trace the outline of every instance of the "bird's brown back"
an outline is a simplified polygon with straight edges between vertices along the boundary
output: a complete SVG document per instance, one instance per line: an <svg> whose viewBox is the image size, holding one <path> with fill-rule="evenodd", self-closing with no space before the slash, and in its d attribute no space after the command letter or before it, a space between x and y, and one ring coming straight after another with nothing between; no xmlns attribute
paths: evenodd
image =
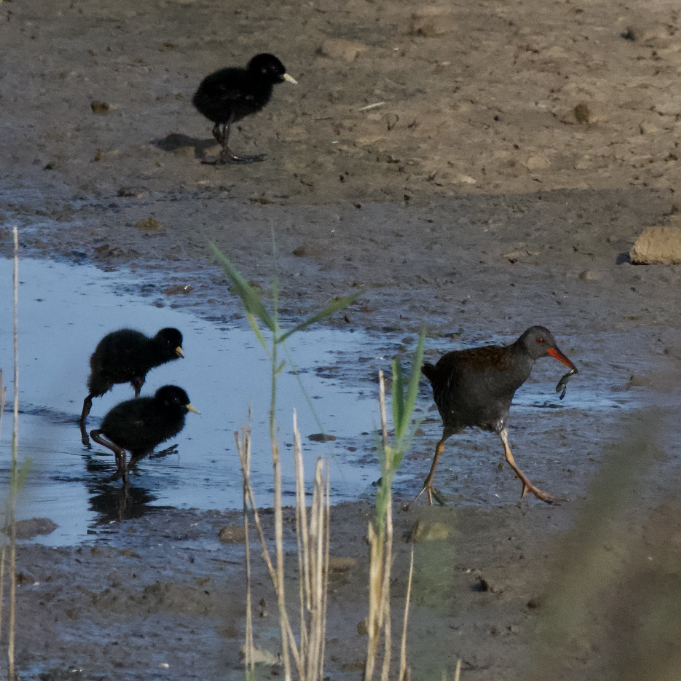
<svg viewBox="0 0 681 681"><path fill-rule="evenodd" d="M425 364L422 371L432 384L434 397L445 426L453 431L469 426L475 426L487 429L495 429L500 420L505 418L514 394L531 373L532 361L518 354L512 346L486 346L450 352L441 357L436 365Z"/></svg>

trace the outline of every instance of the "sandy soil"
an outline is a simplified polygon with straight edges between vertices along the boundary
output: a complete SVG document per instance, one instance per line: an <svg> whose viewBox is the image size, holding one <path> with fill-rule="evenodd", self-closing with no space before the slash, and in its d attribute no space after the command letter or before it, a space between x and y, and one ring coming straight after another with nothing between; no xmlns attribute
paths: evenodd
<svg viewBox="0 0 681 681"><path fill-rule="evenodd" d="M198 0L22 2L0 4L2 142L0 206L0 250L9 253L9 227L18 223L25 254L135 269L142 279L194 287L169 302L231 317L239 311L207 244L214 241L250 280L269 290L275 232L283 311L293 316L360 289L364 295L334 324L362 326L385 334L414 332L425 322L430 339L451 340L452 347L515 337L534 322L549 326L581 370L580 385L637 391L641 418L605 416L585 408L519 425L511 434L534 481L575 501L553 507L516 499L519 484L498 468L498 442L473 451L470 480L456 480L443 464L439 484L454 503L444 509L415 508L396 517L398 537L418 524L438 523L447 530L420 535L409 652L415 678L439 678L462 657L464 679L554 678L610 679L679 678L679 516L673 498L677 488L678 410L668 396L678 389L681 358L678 267L633 267L626 254L643 227L672 223L679 208L681 121L679 15L677 3L659 0L642 3L517 1L416 5L394 0L299 3ZM223 678L241 674L238 652L243 638L243 546L219 544L217 531L236 517L168 511L110 526L93 547L21 548L17 654L24 678L69 679ZM277 86L271 104L233 133L236 152L268 154L265 163L216 168L200 161L215 152L209 123L192 109L190 99L201 77L222 66L243 63L262 50L278 55L300 84ZM360 679L365 639L356 628L366 614L366 527L371 508L361 502L334 508L333 554L357 559L354 567L332 577L327 673L331 679ZM628 491L624 510L618 511L611 490L588 487L609 446L642 432L651 442L654 404L659 414L657 455ZM440 429L434 418L415 441L410 459L421 472L399 490L406 498L417 491ZM263 571L255 600L265 598L257 645L277 651L274 602ZM409 543L396 546L396 607L402 603ZM581 561L593 579L573 582ZM558 621L576 626L561 636ZM605 531L596 521L614 514ZM266 666L264 677L282 673Z"/></svg>

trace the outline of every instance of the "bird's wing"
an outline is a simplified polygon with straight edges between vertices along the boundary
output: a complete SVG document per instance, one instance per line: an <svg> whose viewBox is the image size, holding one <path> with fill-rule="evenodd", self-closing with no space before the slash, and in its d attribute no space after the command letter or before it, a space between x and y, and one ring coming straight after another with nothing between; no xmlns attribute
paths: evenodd
<svg viewBox="0 0 681 681"><path fill-rule="evenodd" d="M233 104L253 99L252 88L247 76L239 70L235 69L225 69L214 74L206 79L201 87L209 98L214 101L220 101L222 105Z"/></svg>
<svg viewBox="0 0 681 681"><path fill-rule="evenodd" d="M450 352L442 356L436 365L436 373L440 381L450 382L455 375L461 375L465 373L475 373L493 370L502 371L506 368L509 354L508 348L499 346L484 346L482 347Z"/></svg>
<svg viewBox="0 0 681 681"><path fill-rule="evenodd" d="M235 103L252 100L254 99L253 95L244 93L244 92L238 89L226 87L220 84L216 89L216 97L219 97L220 102L224 104L231 103Z"/></svg>

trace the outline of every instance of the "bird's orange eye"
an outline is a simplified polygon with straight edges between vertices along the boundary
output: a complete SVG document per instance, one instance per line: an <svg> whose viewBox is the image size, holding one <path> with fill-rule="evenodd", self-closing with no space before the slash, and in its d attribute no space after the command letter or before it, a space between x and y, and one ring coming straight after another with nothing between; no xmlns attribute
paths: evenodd
<svg viewBox="0 0 681 681"><path fill-rule="evenodd" d="M538 344L542 344L546 342L545 341L543 338L537 336L536 341Z"/></svg>

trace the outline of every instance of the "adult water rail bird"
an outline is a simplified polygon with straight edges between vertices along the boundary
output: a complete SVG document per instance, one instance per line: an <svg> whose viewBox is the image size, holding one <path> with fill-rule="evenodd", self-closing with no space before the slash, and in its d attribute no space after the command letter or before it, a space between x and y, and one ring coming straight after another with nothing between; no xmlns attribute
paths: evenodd
<svg viewBox="0 0 681 681"><path fill-rule="evenodd" d="M254 56L249 62L246 68L228 67L211 74L204 78L193 97L192 102L196 109L207 118L214 122L213 134L218 143L222 146L222 151L216 162L220 164L233 163L249 163L263 160L266 155L237 156L229 148L228 144L231 125L247 116L258 112L269 102L275 84L286 82L297 83L287 72L280 59L271 54L264 53Z"/></svg>
<svg viewBox="0 0 681 681"><path fill-rule="evenodd" d="M433 480L438 461L444 450L444 443L450 436L460 432L467 427L477 427L497 434L503 444L506 460L522 483L522 496L530 492L544 502L550 503L558 499L535 487L516 465L508 443L506 424L512 400L516 391L529 377L535 361L546 356L555 358L577 373L576 367L559 349L551 332L543 326L533 326L528 329L510 346L493 345L450 352L442 356L435 365L425 363L421 370L431 383L434 398L443 422L443 435L437 444L431 468L422 488L414 502L426 491L431 505L434 493Z"/></svg>
<svg viewBox="0 0 681 681"><path fill-rule="evenodd" d="M82 441L85 446L90 446L86 428L86 419L92 407L92 399L107 393L115 384L131 382L135 392L135 397L139 396L147 374L151 369L173 360L184 357L182 346L183 338L181 332L174 328L162 328L152 339L139 331L128 329L121 329L107 334L98 344L90 359L91 372L87 383L89 392L84 401L80 422Z"/></svg>
<svg viewBox="0 0 681 681"><path fill-rule="evenodd" d="M98 443L112 450L116 457L118 471L116 477L122 476L125 483L128 479L128 473L140 459L152 452L156 446L179 433L184 428L186 412L200 413L191 405L187 393L181 388L170 384L158 389L153 397L137 398L120 403L111 409L104 418L99 429L92 430L90 436ZM130 461L126 463L126 449L131 455Z"/></svg>

